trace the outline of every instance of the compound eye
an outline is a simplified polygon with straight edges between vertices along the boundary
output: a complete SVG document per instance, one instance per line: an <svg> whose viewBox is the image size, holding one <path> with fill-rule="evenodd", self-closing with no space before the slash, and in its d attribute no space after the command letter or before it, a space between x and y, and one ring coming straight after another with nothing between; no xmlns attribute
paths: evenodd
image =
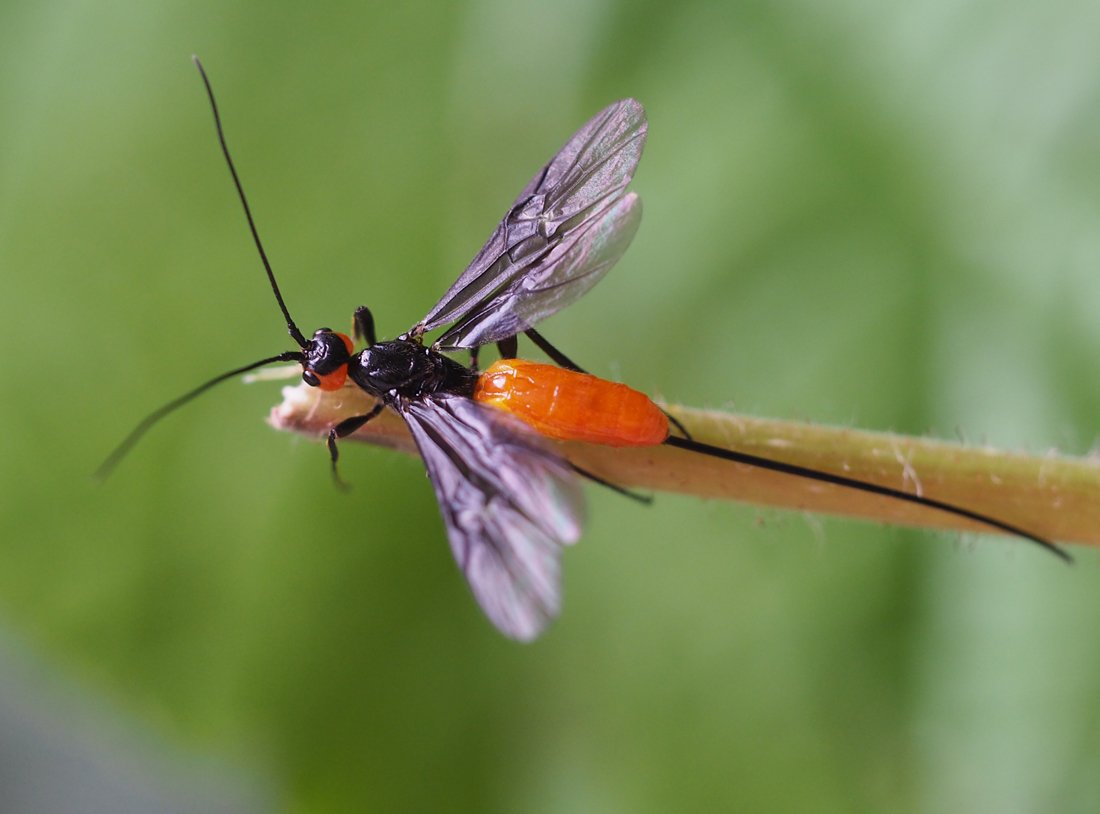
<svg viewBox="0 0 1100 814"><path fill-rule="evenodd" d="M303 372L302 377L304 382L313 387L318 387L322 390L331 392L342 388L347 380L348 372L348 366L345 364L328 373L320 374L310 368Z"/></svg>

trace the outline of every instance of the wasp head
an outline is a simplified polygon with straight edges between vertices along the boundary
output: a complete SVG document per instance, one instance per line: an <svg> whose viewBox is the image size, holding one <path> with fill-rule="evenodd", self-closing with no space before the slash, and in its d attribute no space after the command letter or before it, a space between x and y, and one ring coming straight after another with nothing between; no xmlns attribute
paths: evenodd
<svg viewBox="0 0 1100 814"><path fill-rule="evenodd" d="M336 390L343 386L347 376L347 366L353 347L352 341L347 335L323 328L316 331L304 349L303 380L308 384L327 391Z"/></svg>

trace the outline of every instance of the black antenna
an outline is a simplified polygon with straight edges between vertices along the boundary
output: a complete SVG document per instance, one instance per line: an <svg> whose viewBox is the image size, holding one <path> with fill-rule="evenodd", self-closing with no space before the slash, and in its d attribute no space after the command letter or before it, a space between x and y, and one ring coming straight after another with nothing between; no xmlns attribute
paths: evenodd
<svg viewBox="0 0 1100 814"><path fill-rule="evenodd" d="M226 142L216 101L212 88L205 71L198 57L193 54L192 59L200 74L208 95L216 126L217 136L245 213L249 227L269 280L270 285L285 319L289 334L300 347L305 348L308 343L290 315L282 296L269 261L264 249L240 180Z"/></svg>
<svg viewBox="0 0 1100 814"><path fill-rule="evenodd" d="M305 355L297 351L288 351L229 371L215 377L157 409L145 417L111 453L96 471L94 477L99 480L107 478L119 463L142 437L162 418L221 382L257 368L276 362L298 362L305 365ZM308 343L292 319L283 299L259 236L244 192L225 140L217 104L209 81L198 57L193 55L193 60L204 83L213 113L218 139L246 215L247 221L276 299L285 318L289 334L301 348L306 348Z"/></svg>
<svg viewBox="0 0 1100 814"><path fill-rule="evenodd" d="M101 481L106 479L118 464L149 429L166 415L189 402L209 389L223 381L271 363L296 361L304 362L303 354L296 351L289 351L232 370L219 375L157 409L145 417L111 453L94 473L94 478Z"/></svg>

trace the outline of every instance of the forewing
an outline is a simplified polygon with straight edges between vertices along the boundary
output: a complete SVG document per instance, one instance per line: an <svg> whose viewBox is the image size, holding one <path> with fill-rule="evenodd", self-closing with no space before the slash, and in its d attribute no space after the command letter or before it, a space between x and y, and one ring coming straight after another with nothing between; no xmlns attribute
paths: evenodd
<svg viewBox="0 0 1100 814"><path fill-rule="evenodd" d="M560 550L577 540L581 532L583 500L575 474L532 430L506 414L463 397L444 395L406 401L395 405L408 424L426 466L436 494L454 557L484 612L502 633L525 642L536 637L560 610Z"/></svg>
<svg viewBox="0 0 1100 814"><path fill-rule="evenodd" d="M636 233L641 218L641 200L630 192L570 233L563 240L495 295L477 305L439 338L436 343L443 349L470 348L515 336L578 299L602 278L624 253Z"/></svg>
<svg viewBox="0 0 1100 814"><path fill-rule="evenodd" d="M631 98L610 105L588 121L530 181L476 257L413 332L429 331L463 317L535 267L574 231L585 231L620 199L635 170L645 142L647 126L643 107Z"/></svg>

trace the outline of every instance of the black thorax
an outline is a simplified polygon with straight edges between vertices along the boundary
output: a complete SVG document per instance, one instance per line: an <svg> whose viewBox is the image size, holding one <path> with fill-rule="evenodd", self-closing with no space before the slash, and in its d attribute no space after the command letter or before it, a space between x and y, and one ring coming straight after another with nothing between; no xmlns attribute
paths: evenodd
<svg viewBox="0 0 1100 814"><path fill-rule="evenodd" d="M348 364L348 372L353 381L370 394L385 399L400 396L415 398L436 393L445 393L471 397L478 377L478 373L414 340L398 339L393 341L377 343L352 356Z"/></svg>

